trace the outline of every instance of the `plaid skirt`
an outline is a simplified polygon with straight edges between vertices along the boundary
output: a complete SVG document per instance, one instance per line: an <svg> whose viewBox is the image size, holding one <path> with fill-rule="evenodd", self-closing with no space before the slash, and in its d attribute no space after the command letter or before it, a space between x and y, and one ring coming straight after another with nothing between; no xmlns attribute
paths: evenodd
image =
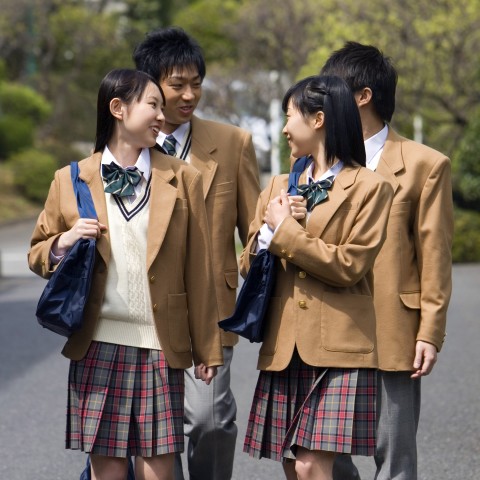
<svg viewBox="0 0 480 480"><path fill-rule="evenodd" d="M289 365L284 371L260 371L250 413L243 451L256 458L268 458L279 461L294 458L298 446L311 450L317 450L358 455L371 455L375 454L376 408L376 371L372 369L351 369L314 367L303 363L296 350Z"/></svg>
<svg viewBox="0 0 480 480"><path fill-rule="evenodd" d="M180 452L184 451L184 432L183 428L184 406L184 370L169 368L162 351L152 350L93 341L84 359L70 362L66 436L66 448L100 455L118 457L137 456L150 457L168 453Z"/></svg>

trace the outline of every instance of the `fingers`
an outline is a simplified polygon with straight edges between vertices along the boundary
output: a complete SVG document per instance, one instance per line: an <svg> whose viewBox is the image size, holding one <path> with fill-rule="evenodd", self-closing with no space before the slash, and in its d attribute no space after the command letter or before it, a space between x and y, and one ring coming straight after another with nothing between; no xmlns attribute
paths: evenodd
<svg viewBox="0 0 480 480"><path fill-rule="evenodd" d="M426 342L418 341L416 345L416 349L413 367L414 367L415 371L411 376L411 378L419 378L426 375L430 374L437 360L437 351L435 346Z"/></svg>
<svg viewBox="0 0 480 480"><path fill-rule="evenodd" d="M209 385L217 373L217 367L207 367L203 364L200 364L196 366L194 370L195 378L203 381L208 385Z"/></svg>

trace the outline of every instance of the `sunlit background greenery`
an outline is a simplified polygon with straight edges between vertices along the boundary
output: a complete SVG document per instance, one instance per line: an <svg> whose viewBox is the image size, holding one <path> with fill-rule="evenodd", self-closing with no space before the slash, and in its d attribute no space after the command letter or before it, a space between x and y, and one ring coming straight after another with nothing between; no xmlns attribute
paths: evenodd
<svg viewBox="0 0 480 480"><path fill-rule="evenodd" d="M240 125L257 134L268 131L271 121L271 106L295 79L318 72L330 52L349 40L376 45L393 59L399 74L396 112L392 124L402 135L418 139L450 156L454 169L453 187L456 210L456 228L454 255L455 261L480 261L480 0L368 0L219 0L2 0L0 17L0 221L30 215L42 207L54 169L85 156L93 144L97 90L102 77L113 67L133 67L131 53L147 32L159 26L178 25L194 36L203 47L207 61L207 77L199 111L202 116ZM256 145L262 170L268 176L270 161L269 144ZM282 145L282 170L288 169L288 151Z"/></svg>

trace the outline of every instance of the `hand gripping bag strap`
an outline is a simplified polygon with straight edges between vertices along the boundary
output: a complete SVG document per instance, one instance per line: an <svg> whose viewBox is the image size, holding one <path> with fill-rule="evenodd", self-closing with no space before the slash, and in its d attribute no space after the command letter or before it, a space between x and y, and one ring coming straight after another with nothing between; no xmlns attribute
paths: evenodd
<svg viewBox="0 0 480 480"><path fill-rule="evenodd" d="M48 281L37 305L36 314L38 322L44 327L58 334L68 337L73 333L81 328L83 320L83 312L89 294L92 274L95 261L96 241L91 238L86 239L81 238L69 250ZM80 216L83 217L96 218L96 214L89 188L78 176L78 163L72 161L71 166L72 182Z"/></svg>

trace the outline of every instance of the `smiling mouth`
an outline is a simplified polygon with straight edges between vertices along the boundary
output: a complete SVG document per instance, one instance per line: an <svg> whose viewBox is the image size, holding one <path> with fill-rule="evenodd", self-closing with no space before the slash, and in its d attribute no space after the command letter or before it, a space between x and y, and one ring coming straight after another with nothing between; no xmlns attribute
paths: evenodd
<svg viewBox="0 0 480 480"><path fill-rule="evenodd" d="M160 128L155 126L154 126L150 128L152 129L152 130L155 135L156 135L157 137L160 132Z"/></svg>

